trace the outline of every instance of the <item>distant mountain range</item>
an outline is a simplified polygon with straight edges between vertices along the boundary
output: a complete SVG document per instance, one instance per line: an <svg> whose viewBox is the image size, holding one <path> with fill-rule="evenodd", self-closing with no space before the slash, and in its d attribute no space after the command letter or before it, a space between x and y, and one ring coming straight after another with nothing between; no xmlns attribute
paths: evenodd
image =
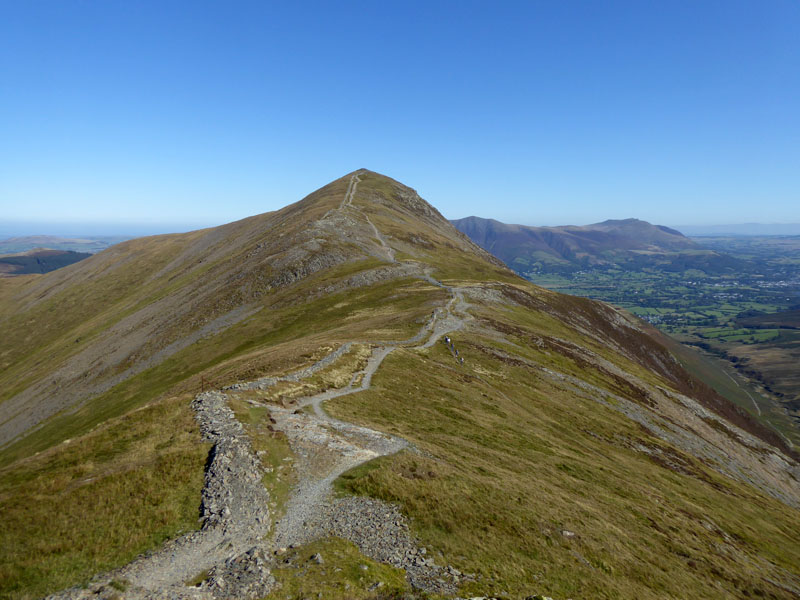
<svg viewBox="0 0 800 600"><path fill-rule="evenodd" d="M707 272L717 272L741 268L740 260L703 247L676 230L636 219L608 220L600 223L583 226L538 227L506 224L492 219L473 217L450 221L476 243L502 260L519 273L571 272L593 268L623 268L627 269L650 268L671 271L678 271L694 268Z"/></svg>

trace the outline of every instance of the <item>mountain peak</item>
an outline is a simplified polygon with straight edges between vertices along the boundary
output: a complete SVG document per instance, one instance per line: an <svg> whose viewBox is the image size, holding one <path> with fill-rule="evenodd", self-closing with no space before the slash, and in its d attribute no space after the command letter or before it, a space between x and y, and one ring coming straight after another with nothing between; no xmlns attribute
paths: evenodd
<svg viewBox="0 0 800 600"><path fill-rule="evenodd" d="M12 293L0 294L0 444L25 435L0 452L2 470L4 573L57 573L58 578L20 593L38 597L87 580L89 589L71 588L56 598L107 597L123 586L126 598L204 596L265 597L278 579L297 598L350 584L353 595L368 597L385 573L388 595L414 594L413 585L438 596L528 596L535 592L594 597L736 596L750 580L754 596L791 588L763 587L766 580L781 581L796 562L792 534L800 499L794 459L776 448L781 442L694 380L640 321L608 305L541 289L517 277L458 232L412 189L382 175L359 169L280 210L205 230L130 240L56 272L14 281ZM534 233L555 243L608 239L608 233L547 230ZM203 498L200 529L123 567L125 561L197 522L197 498ZM51 516L67 509L56 549L41 552L52 540ZM163 491L180 496L183 516L164 514ZM338 484L364 498L333 497L332 480L346 472ZM719 544L723 535L726 552L697 555L696 568L687 569L687 559ZM93 541L116 550L104 563L95 560ZM86 566L76 573L50 568L54 562ZM409 575L407 580L379 563L387 558ZM741 528L757 511L761 528ZM303 568L297 577L281 568L290 563ZM96 565L121 568L94 577ZM675 573L687 572L695 579L672 582ZM517 226L516 240L532 234Z"/></svg>
<svg viewBox="0 0 800 600"><path fill-rule="evenodd" d="M72 356L62 369L20 391L14 402L35 407L0 422L0 447L58 411L82 401L89 386L99 396L121 381L137 375L155 357L165 358L191 344L204 328L230 327L249 316L255 307L278 304L374 281L419 277L454 264L468 270L483 270L501 278L513 276L503 264L454 228L440 213L411 188L387 176L361 168L326 185L300 200L281 209L209 229L129 240L48 275L24 288L19 297L20 303L33 308L82 287L106 299L122 293L132 304L145 306L157 300L161 306L155 316L144 310L125 317L125 325L111 327L105 340L68 348ZM121 350L110 351L123 331L138 331ZM360 274L351 278L330 277L336 283L324 283L327 273L345 271ZM175 279L181 282L180 292L161 298L163 289L173 287ZM130 263L138 266L132 273L120 266ZM48 390L59 387L58 398L51 398ZM98 303L97 311L105 311L107 306Z"/></svg>
<svg viewBox="0 0 800 600"><path fill-rule="evenodd" d="M640 224L650 226L650 223L636 218L627 218L625 219L608 219L600 223L595 224L597 225L616 226L630 226Z"/></svg>
<svg viewBox="0 0 800 600"><path fill-rule="evenodd" d="M650 232L656 234L660 232L690 241L681 232L666 226L662 225L653 224L647 221L635 218L629 218L625 219L611 219L584 227L599 230L616 230L632 232L636 231L641 232Z"/></svg>
<svg viewBox="0 0 800 600"><path fill-rule="evenodd" d="M649 243L686 246L694 244L680 232L665 226L652 224L646 221L635 218L613 219L575 229L599 231L621 234L628 237L636 237L639 241Z"/></svg>

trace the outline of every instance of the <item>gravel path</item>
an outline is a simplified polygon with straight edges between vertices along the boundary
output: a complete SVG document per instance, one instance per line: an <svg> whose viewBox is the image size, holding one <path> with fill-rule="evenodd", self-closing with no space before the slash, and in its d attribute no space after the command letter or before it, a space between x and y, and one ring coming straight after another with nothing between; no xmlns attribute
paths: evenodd
<svg viewBox="0 0 800 600"><path fill-rule="evenodd" d="M429 348L446 334L462 328L469 317L461 290L449 288L426 273L418 277L452 293L447 306L435 310L427 323L411 338L400 341L362 342L374 347L363 369L353 374L348 386L297 399L291 409L267 404L276 429L285 432L294 453L297 482L282 517L271 531L270 497L262 482L263 469L244 429L227 403L228 396L246 390L267 389L282 381L300 381L328 367L349 352L355 342L347 342L312 365L283 376L269 377L198 395L192 404L204 438L213 443L202 493L202 529L166 543L160 550L140 557L120 569L96 576L87 588L72 588L49 597L77 599L118 597L120 584L126 586L125 598L207 599L212 598L256 598L265 596L276 583L269 570L285 548L332 535L353 541L366 556L404 569L412 586L438 594L455 594L457 582L471 577L454 569L436 565L415 542L398 507L370 498L332 498L332 482L344 472L379 456L389 455L411 446L406 440L329 417L321 407L325 401L370 389L372 378L386 357L398 348ZM360 177L353 175L339 210L349 207L362 212L352 204ZM395 262L394 251L366 215L390 262ZM184 584L206 571L207 579L195 587Z"/></svg>
<svg viewBox="0 0 800 600"><path fill-rule="evenodd" d="M741 386L739 383L727 370L723 369L725 373L737 387L739 387L751 400L759 416L763 415L762 414L761 410L754 397L750 394L748 390Z"/></svg>
<svg viewBox="0 0 800 600"><path fill-rule="evenodd" d="M274 552L281 554L288 546L304 544L321 537L334 535L354 542L366 556L405 569L410 583L429 592L444 594L455 594L457 581L465 577L454 569L439 566L418 550L403 516L396 507L377 500L361 498L332 498L332 482L343 473L374 458L395 453L410 446L403 439L332 418L322 408L323 403L332 399L370 389L373 376L387 356L400 347L429 348L446 334L463 327L465 320L454 313L465 304L460 291L450 290L453 295L446 308L435 311L430 320L411 339L395 342L383 342L373 350L364 368L353 376L349 386L298 399L291 408L270 407L271 416L276 420L275 428L285 433L296 456L295 466L299 481L292 493L283 517L276 525ZM313 413L303 411L307 407L313 407Z"/></svg>
<svg viewBox="0 0 800 600"><path fill-rule="evenodd" d="M75 588L56 594L51 598L106 598L119 594L111 582L126 582L125 598L196 598L255 597L266 594L274 582L265 563L258 564L256 552L246 553L264 542L270 532L269 495L262 482L262 470L260 462L251 449L249 440L242 426L228 406L226 395L215 390L199 394L192 404L204 438L213 443L206 472L201 504L203 523L200 530L170 541L158 551L138 558L124 567L97 577L87 589ZM215 568L217 572L201 587L188 587L184 584L200 573ZM228 563L236 565L225 574L220 573L218 566ZM251 577L246 570L253 568L258 577Z"/></svg>
<svg viewBox="0 0 800 600"><path fill-rule="evenodd" d="M339 210L343 210L345 207L352 206L352 201L354 197L358 183L360 182L359 175L357 174L352 175L347 189L344 197L339 207Z"/></svg>
<svg viewBox="0 0 800 600"><path fill-rule="evenodd" d="M389 246L385 239L383 235L378 229L371 221L368 216L364 215L367 222L371 227L374 231L376 238L380 243L387 255L388 260L393 263L397 262L395 256L395 250Z"/></svg>

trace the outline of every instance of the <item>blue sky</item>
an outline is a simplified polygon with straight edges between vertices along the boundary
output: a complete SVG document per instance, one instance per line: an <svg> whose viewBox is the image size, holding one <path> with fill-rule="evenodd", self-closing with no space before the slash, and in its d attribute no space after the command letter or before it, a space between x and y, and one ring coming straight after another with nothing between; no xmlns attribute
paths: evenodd
<svg viewBox="0 0 800 600"><path fill-rule="evenodd" d="M620 2L366 2L362 3L174 2L0 0L0 229L18 221L52 229L54 223L163 229L218 224L283 206L360 166L382 172L414 187L449 218L476 215L535 225L582 224L612 218L634 217L665 224L800 222L800 3L793 0Z"/></svg>

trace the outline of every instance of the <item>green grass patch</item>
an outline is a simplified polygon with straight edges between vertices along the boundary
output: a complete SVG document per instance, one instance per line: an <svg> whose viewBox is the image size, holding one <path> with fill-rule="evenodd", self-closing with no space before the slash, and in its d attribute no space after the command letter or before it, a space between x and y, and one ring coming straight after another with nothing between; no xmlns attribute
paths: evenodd
<svg viewBox="0 0 800 600"><path fill-rule="evenodd" d="M354 544L338 538L330 538L290 550L282 556L282 560L272 572L281 586L266 598L272 600L301 600L305 598L322 598L334 600L386 600L406 598L412 599L419 597L412 593L405 579L405 572L386 564L375 562L363 556ZM322 564L311 558L316 555L322 556Z"/></svg>
<svg viewBox="0 0 800 600"><path fill-rule="evenodd" d="M438 345L426 352L398 351L387 358L373 381L373 390L331 401L326 408L336 416L404 436L425 453L421 456L407 452L373 461L343 475L335 485L340 492L369 495L400 504L424 545L444 562L480 577L459 592L465 596L507 594L512 598L538 593L559 597L633 598L770 596L788 599L792 594L764 581L766 568L777 581L798 570L800 551L793 533L794 511L748 487L723 477L668 444L649 435L619 413L538 376L536 371L477 350L479 345L492 346L493 340L472 338L468 346L454 335L469 368L455 368L446 349ZM677 473L631 447L639 443L680 461L694 475ZM558 358L541 354L536 361L545 366L561 367ZM757 555L766 561L757 565L751 557Z"/></svg>
<svg viewBox="0 0 800 600"><path fill-rule="evenodd" d="M159 402L110 421L92 432L0 470L0 512L4 521L0 531L0 598L35 598L73 585L85 583L92 575L127 563L140 553L159 546L167 539L197 528L204 466L209 447L202 443L186 396Z"/></svg>
<svg viewBox="0 0 800 600"><path fill-rule="evenodd" d="M281 517L295 481L292 463L294 457L285 435L281 432L272 431L267 407L257 407L245 402L235 394L230 394L229 404L239 421L243 423L251 441L251 445L259 458L264 469L262 480L270 495L270 511L274 521Z"/></svg>
<svg viewBox="0 0 800 600"><path fill-rule="evenodd" d="M198 586L208 579L210 572L209 570L203 570L189 580L185 582L185 585L189 587L194 587Z"/></svg>

